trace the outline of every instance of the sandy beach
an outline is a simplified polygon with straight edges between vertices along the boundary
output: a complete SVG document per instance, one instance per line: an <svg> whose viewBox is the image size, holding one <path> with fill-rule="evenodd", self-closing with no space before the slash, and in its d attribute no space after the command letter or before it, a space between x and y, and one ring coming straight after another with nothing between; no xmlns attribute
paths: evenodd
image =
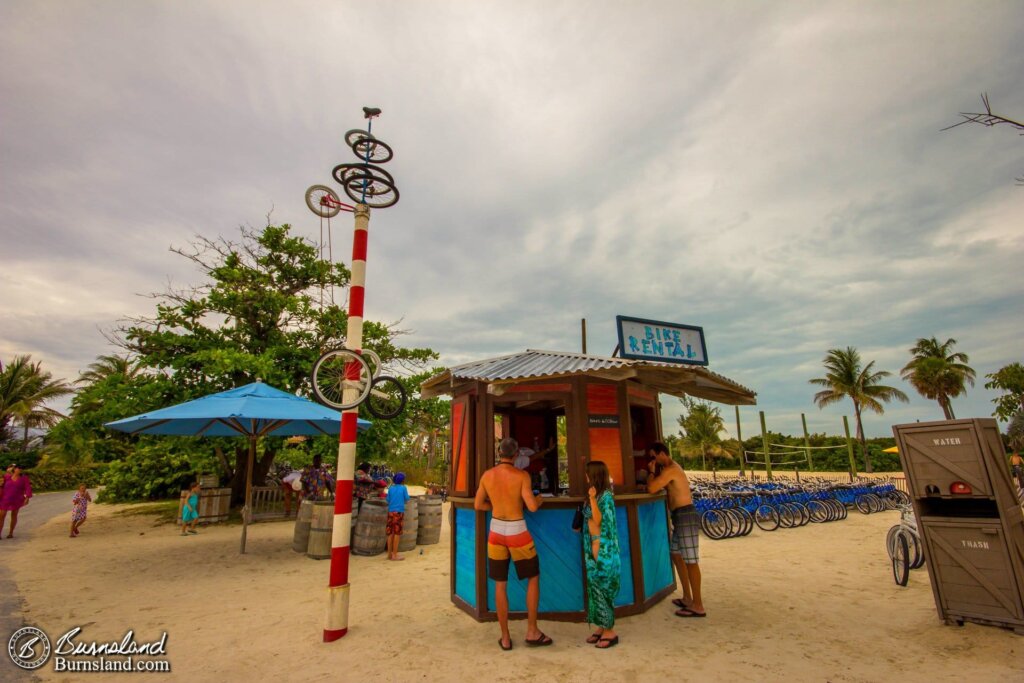
<svg viewBox="0 0 1024 683"><path fill-rule="evenodd" d="M350 633L335 644L321 643L328 565L291 551L292 523L260 523L250 529L247 555L238 555L239 526L203 527L199 536L182 538L177 529L132 506L95 505L79 539L68 539L64 515L41 526L30 541L5 557L25 601L24 620L54 636L80 625L90 640L118 640L131 628L140 640L156 640L166 630L170 680L213 681L268 680L415 681L652 681L657 680L788 681L1002 681L1024 679L1024 639L1006 630L969 624L960 629L939 623L925 569L914 571L906 589L894 585L884 546L884 533L897 519L895 511L864 516L854 512L845 521L719 541L701 540L707 619L677 619L667 599L646 614L620 620L621 645L606 653L582 643L589 632L586 624L541 622L541 628L555 640L554 647L534 649L523 644L524 622L513 622L514 651L500 652L496 623L477 623L449 601L449 536L446 522L440 544L420 547L402 562L388 562L383 557L352 557ZM124 681L124 673L60 674L49 663L36 673L43 681Z"/></svg>

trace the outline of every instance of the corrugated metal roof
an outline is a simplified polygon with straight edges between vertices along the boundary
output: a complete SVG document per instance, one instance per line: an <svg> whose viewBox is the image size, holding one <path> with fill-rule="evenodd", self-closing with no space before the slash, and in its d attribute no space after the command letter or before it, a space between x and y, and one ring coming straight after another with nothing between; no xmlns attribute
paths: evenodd
<svg viewBox="0 0 1024 683"><path fill-rule="evenodd" d="M625 367L632 361L618 358L609 358L569 353L533 350L527 350L526 352L464 364L450 369L452 377L485 381L494 380L524 379L554 375L585 373L589 371Z"/></svg>
<svg viewBox="0 0 1024 683"><path fill-rule="evenodd" d="M536 350L528 350L524 352L458 365L424 382L423 387L430 394L444 391L440 385L446 381L453 385L458 380L471 380L487 382L506 382L524 379L599 374L603 371L622 369L636 369L639 380L667 393L677 395L681 392L696 395L726 392L745 403L752 402L756 392L702 366L642 360L604 357L573 353Z"/></svg>

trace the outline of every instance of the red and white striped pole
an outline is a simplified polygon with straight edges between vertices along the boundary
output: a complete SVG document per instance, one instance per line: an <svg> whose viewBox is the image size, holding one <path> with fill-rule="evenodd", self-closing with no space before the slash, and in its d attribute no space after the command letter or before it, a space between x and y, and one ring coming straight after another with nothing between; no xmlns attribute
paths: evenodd
<svg viewBox="0 0 1024 683"><path fill-rule="evenodd" d="M323 638L324 642L332 642L346 635L348 628L349 586L348 579L351 531L353 484L357 445L358 406L342 412L338 456L329 586L329 598ZM354 211L355 219L346 343L346 348L361 354L368 235L369 209L365 204L357 204ZM357 388L345 388L342 401L348 403L357 398Z"/></svg>

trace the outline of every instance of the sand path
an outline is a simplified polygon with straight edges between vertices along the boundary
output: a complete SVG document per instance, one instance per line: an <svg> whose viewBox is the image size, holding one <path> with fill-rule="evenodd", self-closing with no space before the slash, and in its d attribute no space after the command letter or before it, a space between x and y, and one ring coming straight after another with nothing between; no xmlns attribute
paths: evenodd
<svg viewBox="0 0 1024 683"><path fill-rule="evenodd" d="M530 649L522 644L524 622L513 623L514 651L500 652L496 623L479 624L449 603L449 534L445 525L440 543L409 554L403 563L354 556L351 565L352 598L349 635L333 644L321 643L328 565L291 552L291 523L264 523L250 528L248 555L238 555L238 526L215 526L187 539L148 515L130 515L127 506L95 506L80 538L68 540L63 518L45 525L12 558L11 569L25 600L25 620L58 635L76 625L96 639L119 639L129 627L141 638L156 638L166 630L173 680L364 680L581 681L601 680L888 681L1024 680L1024 639L1006 630L969 624L960 629L939 623L925 570L914 571L906 589L894 585L884 547L885 530L897 520L894 512L863 516L855 512L844 521L715 542L702 539L702 563L708 619L677 619L667 600L645 614L620 620L621 645L606 653L582 643L589 631L585 624L542 622L541 626L557 642L552 648ZM48 665L39 673L41 680L76 680ZM89 681L124 680L124 674L88 674Z"/></svg>

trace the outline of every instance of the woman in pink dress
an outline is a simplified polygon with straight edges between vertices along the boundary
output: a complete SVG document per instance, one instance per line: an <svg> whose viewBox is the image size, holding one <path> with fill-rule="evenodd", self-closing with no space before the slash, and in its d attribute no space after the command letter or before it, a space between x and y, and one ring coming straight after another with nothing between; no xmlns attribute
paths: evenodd
<svg viewBox="0 0 1024 683"><path fill-rule="evenodd" d="M11 538L15 529L20 508L27 504L32 495L32 491L28 475L23 474L21 468L15 464L10 475L5 475L4 485L0 497L0 536L2 536L3 525L8 513L12 514L7 538Z"/></svg>

